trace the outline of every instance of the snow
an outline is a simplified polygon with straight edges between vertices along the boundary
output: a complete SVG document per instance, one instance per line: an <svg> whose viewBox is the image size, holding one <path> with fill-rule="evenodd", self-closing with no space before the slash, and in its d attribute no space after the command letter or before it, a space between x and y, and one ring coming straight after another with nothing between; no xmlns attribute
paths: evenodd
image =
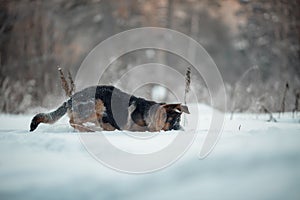
<svg viewBox="0 0 300 200"><path fill-rule="evenodd" d="M80 133L74 131L67 123L68 119L65 117L53 125L41 125L34 133L28 131L32 115L0 115L0 200L13 199L114 199L173 199L241 199L245 200L262 199L300 199L300 121L299 114L294 119L291 113L286 113L278 119L277 123L267 121L268 115L242 114L235 114L230 121L230 114L226 115L222 135L212 152L204 159L197 159L210 124L212 111L210 107L199 105L199 118L192 115L184 116L186 123L185 131L178 131L154 133L153 140L144 139L140 140L129 136L130 132L117 131L102 133L116 146L130 152L150 153L163 148L171 143L177 134L195 134L196 138L193 143L184 155L172 165L156 172L136 175L118 172L103 165L92 157L81 143ZM196 110L197 106L191 106L191 113ZM197 130L190 128L196 125L199 120Z"/></svg>

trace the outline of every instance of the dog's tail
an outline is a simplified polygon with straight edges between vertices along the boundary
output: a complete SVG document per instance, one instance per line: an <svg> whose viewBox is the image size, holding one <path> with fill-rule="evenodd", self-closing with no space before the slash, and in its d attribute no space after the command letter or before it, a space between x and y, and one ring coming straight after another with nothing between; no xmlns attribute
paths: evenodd
<svg viewBox="0 0 300 200"><path fill-rule="evenodd" d="M34 116L31 122L30 127L30 131L34 131L38 126L41 123L46 123L50 124L54 123L62 117L67 111L68 107L68 103L66 102L64 102L59 108L52 112L48 113L40 113Z"/></svg>

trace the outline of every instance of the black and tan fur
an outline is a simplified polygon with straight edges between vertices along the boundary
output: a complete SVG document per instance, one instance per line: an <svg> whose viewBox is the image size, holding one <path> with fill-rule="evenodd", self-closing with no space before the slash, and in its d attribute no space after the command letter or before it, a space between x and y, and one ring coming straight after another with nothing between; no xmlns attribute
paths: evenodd
<svg viewBox="0 0 300 200"><path fill-rule="evenodd" d="M112 86L92 86L74 94L55 111L48 113L41 113L36 115L32 120L30 127L30 131L34 131L40 123L45 123L52 124L62 117L66 113L68 113L70 125L80 131L92 131L94 130L84 124L88 122L107 131L119 130L140 131L158 131L162 130L166 131L171 130L177 130L181 129L180 122L182 112L189 113L188 107L180 104L171 104L159 103L130 95Z"/></svg>

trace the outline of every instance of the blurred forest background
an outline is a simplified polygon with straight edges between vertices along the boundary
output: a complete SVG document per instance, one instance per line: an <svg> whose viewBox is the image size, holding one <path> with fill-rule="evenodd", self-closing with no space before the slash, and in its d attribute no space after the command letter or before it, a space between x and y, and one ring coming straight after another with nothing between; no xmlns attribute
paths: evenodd
<svg viewBox="0 0 300 200"><path fill-rule="evenodd" d="M0 112L9 113L23 113L38 107L55 108L65 97L61 85L57 68L59 66L75 75L82 61L87 55L98 43L119 32L134 28L149 26L170 28L188 35L203 45L216 63L221 73L226 86L228 110L236 112L274 112L299 110L300 98L300 0L294 0L121 0L53 0L49 1L29 0L0 0ZM146 58L150 62L154 61L172 66L184 74L187 64L174 55L157 51L153 52L144 50L132 53L121 58L106 72L106 81L112 84L129 68L137 65ZM203 81L194 79L192 70L192 84L199 92L198 97L202 103L210 103L209 94ZM178 88L184 93L184 83ZM144 97L152 98L145 92ZM187 102L193 102L192 98Z"/></svg>

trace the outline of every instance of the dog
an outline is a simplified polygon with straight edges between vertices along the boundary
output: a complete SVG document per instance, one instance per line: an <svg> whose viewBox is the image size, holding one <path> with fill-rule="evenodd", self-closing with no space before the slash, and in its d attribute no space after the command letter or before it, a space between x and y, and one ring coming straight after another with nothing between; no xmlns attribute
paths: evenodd
<svg viewBox="0 0 300 200"><path fill-rule="evenodd" d="M40 123L53 124L68 112L70 126L82 132L95 131L85 124L87 123L91 123L105 131L121 130L136 131L147 131L151 132L160 131L179 130L183 128L180 125L180 118L182 113L190 113L187 106L179 104L173 104L159 103L134 96L126 93L113 86L98 85L100 86L92 86L82 90L74 94L58 108L54 111L49 113L40 113L34 116L30 125L30 131L34 131Z"/></svg>

